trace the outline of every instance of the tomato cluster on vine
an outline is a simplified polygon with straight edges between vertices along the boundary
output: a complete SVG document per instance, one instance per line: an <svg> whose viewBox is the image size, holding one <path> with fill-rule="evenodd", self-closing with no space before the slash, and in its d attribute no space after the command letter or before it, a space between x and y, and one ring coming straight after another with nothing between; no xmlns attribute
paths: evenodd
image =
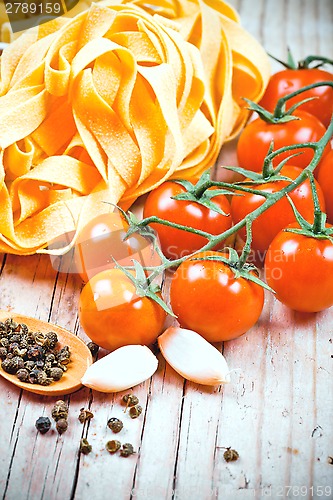
<svg viewBox="0 0 333 500"><path fill-rule="evenodd" d="M181 326L194 330L211 342L230 340L242 335L255 325L261 315L264 303L264 288L274 293L277 299L287 306L298 311L315 312L333 306L333 228L326 221L333 223L333 154L330 143L333 127L326 114L333 112L333 82L322 85L329 72L303 68L289 69L273 76L259 105L248 102L257 116L246 125L239 137L237 148L238 167L229 167L243 176L241 181L233 182L213 181L208 170L198 179L188 180L176 179L165 182L152 191L145 200L142 221L129 214L103 214L82 230L75 246L75 258L79 274L86 283L81 293L79 312L81 323L88 336L102 347L112 350L128 343L149 344L154 342L161 331L168 313L176 316ZM161 289L155 282L168 269L172 271L168 301L171 308L165 303ZM257 264L264 264L261 275L251 261L251 254ZM316 99L303 102L304 95Z"/></svg>

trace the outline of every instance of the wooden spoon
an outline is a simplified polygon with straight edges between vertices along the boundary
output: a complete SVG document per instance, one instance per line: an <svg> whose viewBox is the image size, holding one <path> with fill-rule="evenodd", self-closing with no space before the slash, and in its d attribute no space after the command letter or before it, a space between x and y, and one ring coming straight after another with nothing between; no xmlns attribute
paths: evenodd
<svg viewBox="0 0 333 500"><path fill-rule="evenodd" d="M54 381L51 385L47 386L22 382L14 375L6 372L2 369L0 363L0 375L9 381L22 389L38 394L50 396L58 396L72 393L82 387L81 380L87 368L92 364L93 360L90 350L82 340L67 330L56 325L33 318L0 310L0 321L4 322L6 319L11 318L18 323L25 323L32 332L41 331L43 334L53 330L58 336L58 344L59 348L69 345L71 353L71 361L68 366L68 370L63 375L59 381Z"/></svg>

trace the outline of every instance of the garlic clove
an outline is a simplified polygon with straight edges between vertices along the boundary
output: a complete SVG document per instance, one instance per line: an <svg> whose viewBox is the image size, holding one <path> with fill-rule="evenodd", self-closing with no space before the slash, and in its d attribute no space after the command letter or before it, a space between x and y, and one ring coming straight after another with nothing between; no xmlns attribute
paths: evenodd
<svg viewBox="0 0 333 500"><path fill-rule="evenodd" d="M169 327L165 332L158 337L158 343L161 351L165 359L173 368L176 371L186 379L204 385L217 385L230 382L230 378L228 366L224 357L215 347L194 331L177 327Z"/></svg>
<svg viewBox="0 0 333 500"><path fill-rule="evenodd" d="M122 391L137 385L151 377L156 370L158 365L158 360L148 347L141 345L127 345L117 349L94 363L87 369L81 381L82 384L88 387L105 393Z"/></svg>

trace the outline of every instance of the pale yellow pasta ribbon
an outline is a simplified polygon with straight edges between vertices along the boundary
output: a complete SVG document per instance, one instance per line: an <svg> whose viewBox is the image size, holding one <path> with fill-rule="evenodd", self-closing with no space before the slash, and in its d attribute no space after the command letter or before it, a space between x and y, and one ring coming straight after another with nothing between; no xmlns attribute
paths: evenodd
<svg viewBox="0 0 333 500"><path fill-rule="evenodd" d="M101 1L70 19L61 18L27 31L5 49L1 61L0 134L0 250L20 254L39 252L64 253L72 243L55 251L54 246L64 233L73 235L95 215L111 210L108 203L129 207L137 197L171 177L192 177L213 165L224 142L237 133L247 117L241 98L260 99L268 80L269 68L266 55L258 43L242 29L236 12L222 1L160 1L145 3Z"/></svg>

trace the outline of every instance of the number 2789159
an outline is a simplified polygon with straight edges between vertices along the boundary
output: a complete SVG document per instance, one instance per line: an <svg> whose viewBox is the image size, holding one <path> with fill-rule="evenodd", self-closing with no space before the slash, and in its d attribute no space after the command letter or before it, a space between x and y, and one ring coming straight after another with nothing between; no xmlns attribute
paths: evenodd
<svg viewBox="0 0 333 500"><path fill-rule="evenodd" d="M62 9L61 2L47 2L41 1L39 2L6 2L5 6L7 14L11 14L36 15L57 15L62 13Z"/></svg>

